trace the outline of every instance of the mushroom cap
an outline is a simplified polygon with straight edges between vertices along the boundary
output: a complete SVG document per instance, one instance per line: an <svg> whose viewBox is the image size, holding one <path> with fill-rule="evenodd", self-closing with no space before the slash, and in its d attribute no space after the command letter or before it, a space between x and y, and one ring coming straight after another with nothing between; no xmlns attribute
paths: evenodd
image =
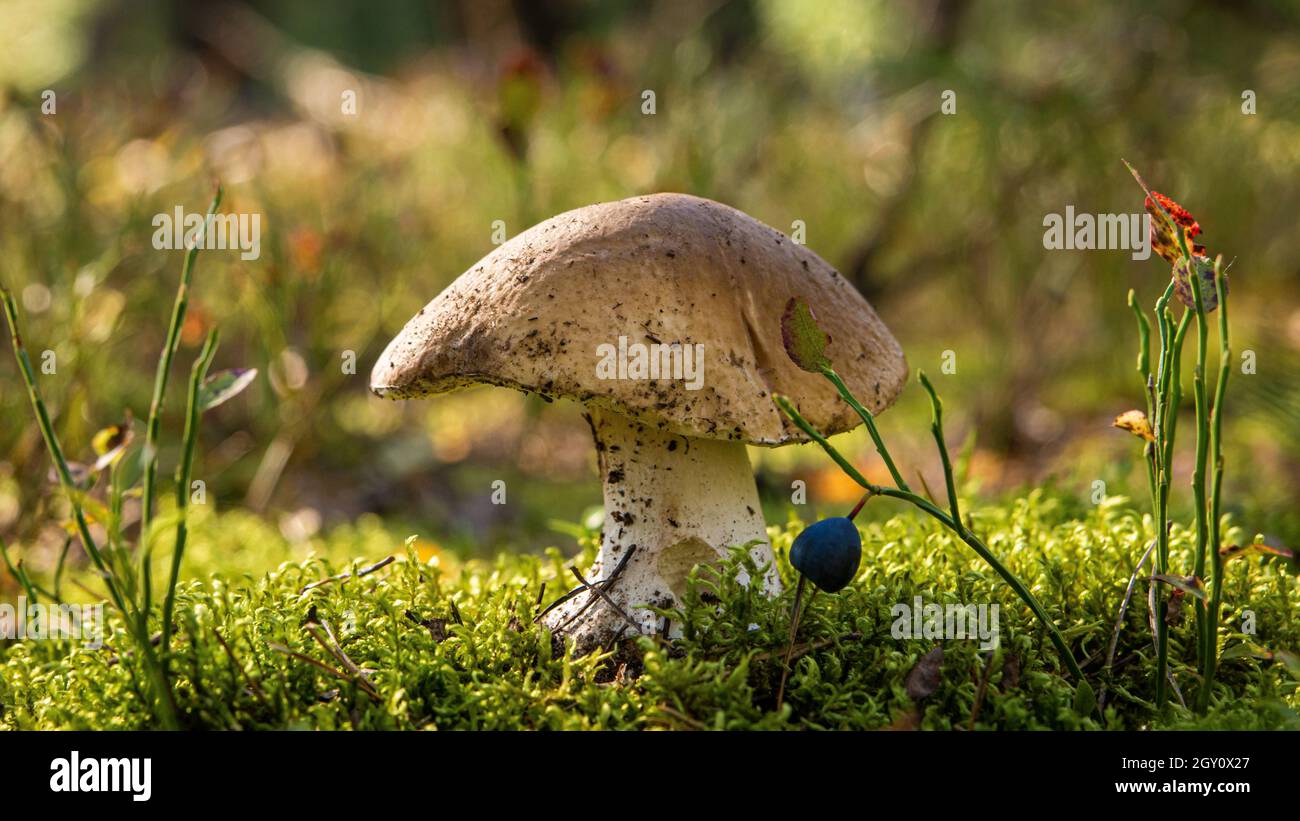
<svg viewBox="0 0 1300 821"><path fill-rule="evenodd" d="M897 341L858 291L820 257L776 230L727 205L689 195L665 193L582 207L547 220L508 240L470 268L412 318L387 347L371 373L371 389L381 397L414 398L487 383L600 406L684 435L774 446L808 438L774 406L773 393L788 395L814 427L828 435L852 429L861 421L823 376L798 369L784 351L781 329L782 312L791 297L803 297L830 338L825 353L854 394L875 413L891 405L907 378L907 366ZM702 385L693 390L686 379L612 379L599 376L600 345L618 346L620 336L629 344L652 344L703 345Z"/></svg>

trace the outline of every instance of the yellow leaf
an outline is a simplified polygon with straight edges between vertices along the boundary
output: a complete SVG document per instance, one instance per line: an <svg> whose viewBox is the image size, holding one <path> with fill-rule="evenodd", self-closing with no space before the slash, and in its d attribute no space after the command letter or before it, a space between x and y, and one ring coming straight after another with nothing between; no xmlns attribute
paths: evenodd
<svg viewBox="0 0 1300 821"><path fill-rule="evenodd" d="M1125 412L1116 417L1113 423L1114 427L1128 431L1141 438L1151 442L1155 441L1151 425L1144 411L1134 409Z"/></svg>

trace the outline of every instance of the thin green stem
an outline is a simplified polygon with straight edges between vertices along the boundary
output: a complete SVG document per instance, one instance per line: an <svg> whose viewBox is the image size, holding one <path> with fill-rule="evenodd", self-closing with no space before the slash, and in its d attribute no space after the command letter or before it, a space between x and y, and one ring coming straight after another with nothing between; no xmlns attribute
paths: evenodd
<svg viewBox="0 0 1300 821"><path fill-rule="evenodd" d="M1185 311L1175 331L1174 336L1169 382L1166 388L1169 400L1166 405L1165 413L1166 445L1164 459L1166 465L1172 465L1178 425L1178 412L1182 405L1183 396L1181 359L1184 346L1185 336L1190 326L1191 312Z"/></svg>
<svg viewBox="0 0 1300 821"><path fill-rule="evenodd" d="M1154 383L1151 371L1150 354L1150 338L1151 328L1150 323L1138 302L1134 290L1128 291L1128 305L1134 314L1138 329L1139 351L1135 367L1142 378L1143 391L1146 397L1146 413L1148 420L1154 420L1155 412L1155 400ZM1156 495L1156 455L1153 443L1148 443L1144 448L1144 459L1147 469L1148 486L1153 506Z"/></svg>
<svg viewBox="0 0 1300 821"><path fill-rule="evenodd" d="M1181 351L1188 323L1187 313L1175 330L1168 305L1174 291L1173 279L1155 305L1161 346L1158 370L1156 376L1154 435L1156 440L1153 454L1155 458L1156 492L1154 502L1157 573L1168 573L1169 543L1168 506L1174 441L1176 436L1177 410L1181 402ZM1162 710L1168 698L1168 625L1165 617L1166 603L1164 590L1157 584L1153 592L1157 655L1157 663L1155 688L1157 709Z"/></svg>
<svg viewBox="0 0 1300 821"><path fill-rule="evenodd" d="M1079 681L1084 681L1084 675L1064 639L1046 611L1030 591L991 551L981 540L964 527L959 529L948 515L927 500L913 493L890 488L875 488L874 492L879 495L904 500L919 508L952 530L986 562L1016 593L1046 628L1050 639L1070 672Z"/></svg>
<svg viewBox="0 0 1300 821"><path fill-rule="evenodd" d="M1221 493L1224 464L1222 448L1222 422L1225 396L1231 365L1231 352L1227 311L1227 291L1220 258L1215 260L1215 284L1218 301L1220 349L1219 356L1219 372L1215 392L1210 433L1210 447L1214 464L1214 472L1211 480L1209 521L1210 533L1209 551L1212 564L1212 587L1208 613L1202 687L1198 692L1198 710L1203 713L1208 710L1212 687L1217 667L1217 638L1223 587L1223 562L1221 554Z"/></svg>
<svg viewBox="0 0 1300 821"><path fill-rule="evenodd" d="M207 230L222 198L222 187L218 185L201 228L196 234L186 255L175 300L165 345L159 358L146 428L146 440L142 452L143 487L141 509L141 585L143 592L143 611L149 612L152 596L152 575L149 530L153 520L156 492L156 476L158 461L158 441L161 424L161 413L165 398L169 372L178 343L188 306L189 290L195 263L206 237Z"/></svg>
<svg viewBox="0 0 1300 821"><path fill-rule="evenodd" d="M949 515L924 498L902 488L888 488L871 484L804 418L786 397L778 396L774 399L780 408L844 470L849 477L873 495L887 496L906 501L919 508L954 532L998 573L1029 608L1044 626L1061 659L1078 681L1084 680L1083 674L1062 636L1042 606L1023 583L993 555L986 545L963 526L959 527Z"/></svg>
<svg viewBox="0 0 1300 821"><path fill-rule="evenodd" d="M959 536L964 536L966 529L960 514L958 497L955 487L954 474L946 444L942 424L942 404L933 386L923 371L917 373L919 380L929 396L932 410L931 430L941 459L951 511L951 517Z"/></svg>
<svg viewBox="0 0 1300 821"><path fill-rule="evenodd" d="M105 541L104 552L115 573L122 581L125 597L134 602L137 594L136 586L138 579L130 564L130 555L122 537L122 528L125 491L122 478L122 469L124 458L115 460L109 468L108 496L109 500L109 515L105 525Z"/></svg>
<svg viewBox="0 0 1300 821"><path fill-rule="evenodd" d="M113 603L123 615L145 661L146 670L156 690L163 727L175 730L179 725L170 685L150 641L146 620L141 613L122 592L118 577L106 561L91 533L80 500L81 489L74 482L47 410L36 383L33 369L19 331L16 305L8 288L0 287L0 297L9 326L12 344L37 420L62 488L69 498L75 523L85 549L103 578Z"/></svg>
<svg viewBox="0 0 1300 821"><path fill-rule="evenodd" d="M123 613L129 615L131 611L96 542L91 533L80 502L81 490L75 484L43 399L37 386L33 369L19 330L17 311L12 295L8 289L0 288L0 297L9 326L13 349L42 435L53 462L60 485L68 497L72 508L74 521L86 552L105 579L112 601Z"/></svg>
<svg viewBox="0 0 1300 821"><path fill-rule="evenodd" d="M783 667L777 695L776 708L779 713L783 704L785 687L789 672L789 665L802 612L801 608L803 596L807 581L807 577L801 572L796 589L792 610L791 625L788 638L787 648L783 662Z"/></svg>
<svg viewBox="0 0 1300 821"><path fill-rule="evenodd" d="M897 487L904 490L910 489L895 464L875 424L874 415L858 401L838 374L830 366L826 366L821 369L824 376L835 385L841 397L861 418L874 444L876 449L890 473Z"/></svg>
<svg viewBox="0 0 1300 821"><path fill-rule="evenodd" d="M1205 374L1209 333L1200 273L1197 269L1195 259L1189 250L1185 230L1180 230L1177 236L1192 294L1197 327L1197 358L1194 373L1194 390L1197 434L1192 486L1195 510L1195 536L1194 575L1199 579L1204 579L1207 548L1209 542L1207 516L1206 467L1210 435L1209 415L1205 384ZM1196 624L1203 672L1207 672L1211 664L1209 643L1212 639L1205 600L1197 598L1196 603ZM1206 683L1203 678L1202 689Z"/></svg>
<svg viewBox="0 0 1300 821"><path fill-rule="evenodd" d="M6 568L23 589L31 603L39 603L39 596L22 565L22 559L15 565L10 559L6 543L0 537L0 555Z"/></svg>
<svg viewBox="0 0 1300 821"><path fill-rule="evenodd" d="M873 487L852 464L835 449L821 433L815 430L799 412L787 397L780 395L774 395L774 401L807 435L820 445L823 449L850 478L862 487L869 489Z"/></svg>
<svg viewBox="0 0 1300 821"><path fill-rule="evenodd" d="M66 559L71 547L72 539L70 533L65 539L61 549L54 573L53 588L54 599L59 603L63 603L62 592L62 582Z"/></svg>
<svg viewBox="0 0 1300 821"><path fill-rule="evenodd" d="M1135 316L1139 333L1139 352L1137 360L1137 370L1142 376L1144 387L1151 375L1150 360L1150 323L1138 302L1134 290L1130 289L1128 293L1128 304ZM1148 416L1152 410L1148 408Z"/></svg>
<svg viewBox="0 0 1300 821"><path fill-rule="evenodd" d="M187 524L186 517L190 494L190 482L197 443L199 423L201 414L200 395L210 365L219 342L219 332L214 328L208 335L200 354L193 365L190 378L186 420L184 429L182 458L177 470L176 502L179 514L170 570L163 606L161 652L165 657L169 650L172 628L172 617L180 568L187 538Z"/></svg>

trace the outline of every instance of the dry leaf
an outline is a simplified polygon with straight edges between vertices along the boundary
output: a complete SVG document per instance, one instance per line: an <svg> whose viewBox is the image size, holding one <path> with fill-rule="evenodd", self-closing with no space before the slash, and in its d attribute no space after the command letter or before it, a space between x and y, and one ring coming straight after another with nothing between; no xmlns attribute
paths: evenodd
<svg viewBox="0 0 1300 821"><path fill-rule="evenodd" d="M1133 409L1125 412L1116 417L1112 424L1117 428L1128 431L1139 437L1151 442L1155 441L1151 425L1144 411Z"/></svg>
<svg viewBox="0 0 1300 821"><path fill-rule="evenodd" d="M922 657L908 675L905 684L907 695L914 700L922 700L933 694L939 686L941 667L943 659L943 646L937 646Z"/></svg>

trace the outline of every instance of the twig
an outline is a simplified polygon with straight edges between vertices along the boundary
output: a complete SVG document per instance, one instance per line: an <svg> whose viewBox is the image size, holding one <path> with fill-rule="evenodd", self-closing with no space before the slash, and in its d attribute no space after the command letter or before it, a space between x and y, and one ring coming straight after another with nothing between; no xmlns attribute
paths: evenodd
<svg viewBox="0 0 1300 821"><path fill-rule="evenodd" d="M341 671L307 655L294 651L283 645L272 642L267 645L271 650L307 663L347 683L357 684L369 695L378 698L368 683L363 681L359 682L345 674Z"/></svg>
<svg viewBox="0 0 1300 821"><path fill-rule="evenodd" d="M568 591L541 611L533 620L535 622L540 621L540 619L557 607L570 600L579 593L583 592L586 588L580 585ZM631 553L635 551L636 547L634 544L622 558L611 575L611 578L617 575L630 559ZM601 584L604 580L595 582L595 584Z"/></svg>
<svg viewBox="0 0 1300 821"><path fill-rule="evenodd" d="M928 484L923 472L918 468L915 471L920 482L926 498L932 502L935 502L935 496Z"/></svg>
<svg viewBox="0 0 1300 821"><path fill-rule="evenodd" d="M789 673L795 638L802 613L801 608L802 599L807 580L806 576L801 571L793 602L791 624L787 648L782 667L782 673L778 689L776 704L776 711L780 711L783 705L785 687Z"/></svg>
<svg viewBox="0 0 1300 821"><path fill-rule="evenodd" d="M1107 649L1105 668L1109 674L1113 671L1114 657L1116 652L1119 636L1129 604L1142 568L1153 551L1157 542L1153 540L1142 555L1127 584L1125 594L1118 611L1111 640ZM1103 680L1098 697L1099 706L1104 707L1107 685Z"/></svg>
<svg viewBox="0 0 1300 821"><path fill-rule="evenodd" d="M630 625L639 632L641 628L620 606L616 604L604 590L589 583L575 567L571 567L570 570L583 586L599 596L613 609Z"/></svg>
<svg viewBox="0 0 1300 821"><path fill-rule="evenodd" d="M812 642L806 642L796 645L789 658L793 660L800 658L810 652L814 652L839 642L860 639L863 635L859 632L855 631L830 638L822 639ZM773 657L772 651L763 651L752 656L750 661L765 661ZM805 610L811 606L812 599L810 595L809 602L805 604Z"/></svg>
<svg viewBox="0 0 1300 821"><path fill-rule="evenodd" d="M701 722L665 705L659 705L657 709L662 712L666 713L670 717L686 724L696 730L709 730L708 726Z"/></svg>
<svg viewBox="0 0 1300 821"><path fill-rule="evenodd" d="M62 592L62 582L66 559L69 552L72 541L72 537L70 533L65 539L58 558L54 574L53 591L53 596L56 602L63 603Z"/></svg>
<svg viewBox="0 0 1300 821"><path fill-rule="evenodd" d="M2 538L0 538L0 554L6 567L23 588L32 604L39 602L39 598L22 566L21 558L17 565L10 562L7 546Z"/></svg>
<svg viewBox="0 0 1300 821"><path fill-rule="evenodd" d="M980 679L968 724L968 730L974 730L987 690L990 679L994 658L994 654L990 652L987 659L981 679Z"/></svg>
<svg viewBox="0 0 1300 821"><path fill-rule="evenodd" d="M351 660L334 639L333 635L328 626L322 622L322 624L329 633L329 640L322 636L316 624L309 624L304 627L307 631L324 649L347 669L355 678L358 685L365 689L367 693L377 700L381 700L378 692L367 678L367 672L360 668Z"/></svg>
<svg viewBox="0 0 1300 821"><path fill-rule="evenodd" d="M615 583L637 549L635 545L629 547L609 576L592 584L606 591ZM561 632L571 624L587 610L599 598L593 594L586 603L562 623L555 628L554 632ZM559 605L585 590L591 590L587 587L580 587L562 596L533 620L538 621L547 613Z"/></svg>
<svg viewBox="0 0 1300 821"><path fill-rule="evenodd" d="M249 689L264 705L268 704L265 694L260 686L247 672L238 661L232 649L218 630L213 627L213 633L227 655L233 667L238 670L248 685Z"/></svg>
<svg viewBox="0 0 1300 821"><path fill-rule="evenodd" d="M342 581L352 578L354 574L350 572L345 572L340 574L313 582L308 584L298 591L299 596L319 587L335 582ZM383 568L395 561L396 557L391 555L371 565L358 570L355 575L358 579Z"/></svg>

